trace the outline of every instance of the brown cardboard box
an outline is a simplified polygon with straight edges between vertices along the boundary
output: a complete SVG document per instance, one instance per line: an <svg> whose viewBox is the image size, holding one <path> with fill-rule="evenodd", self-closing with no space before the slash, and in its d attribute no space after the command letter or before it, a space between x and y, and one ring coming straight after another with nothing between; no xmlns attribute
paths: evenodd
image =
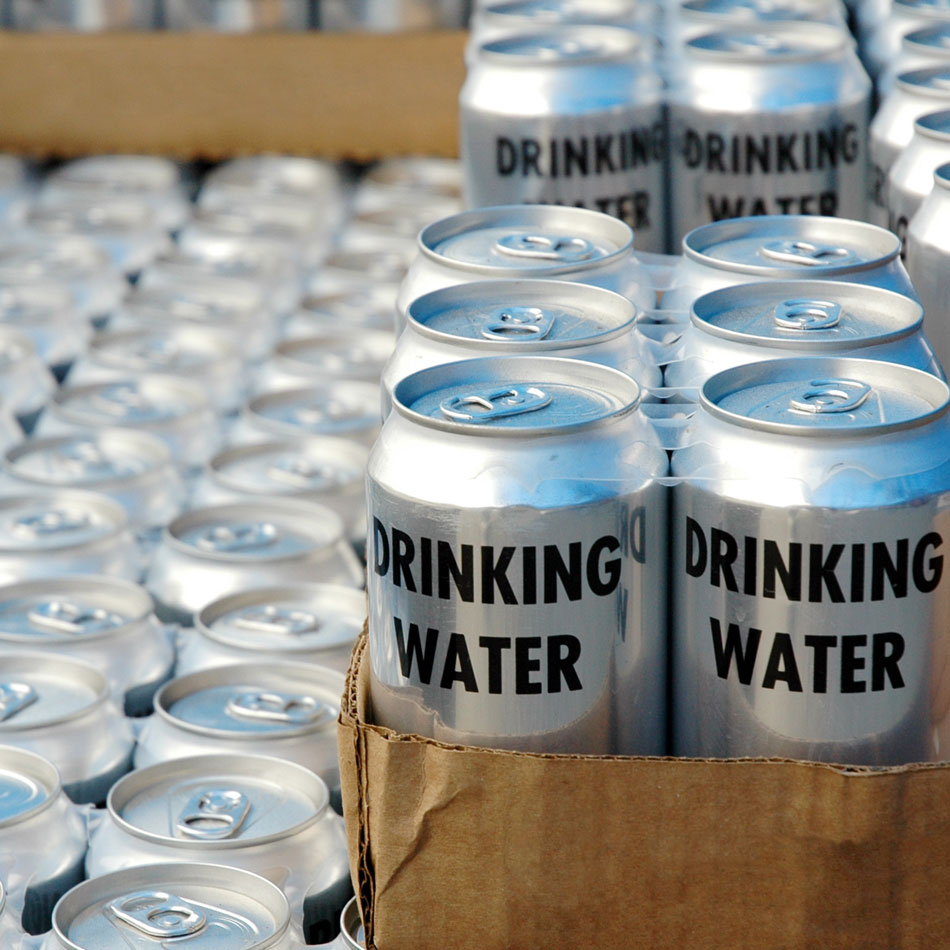
<svg viewBox="0 0 950 950"><path fill-rule="evenodd" d="M545 948L635 948L645 950L883 950L950 947L950 767L925 765L873 770L779 760L716 760L549 756L449 746L375 726L368 720L368 663L365 634L354 652L339 722L341 771L352 868L367 927L367 946L385 950L482 950Z"/></svg>
<svg viewBox="0 0 950 950"><path fill-rule="evenodd" d="M71 156L112 151L161 153L183 158L219 158L242 153L272 151L364 160L387 155L414 154L455 155L457 151L457 97L465 73L462 56L465 33L449 31L392 35L310 33L242 35L161 32L84 35L0 32L0 150L30 154Z"/></svg>

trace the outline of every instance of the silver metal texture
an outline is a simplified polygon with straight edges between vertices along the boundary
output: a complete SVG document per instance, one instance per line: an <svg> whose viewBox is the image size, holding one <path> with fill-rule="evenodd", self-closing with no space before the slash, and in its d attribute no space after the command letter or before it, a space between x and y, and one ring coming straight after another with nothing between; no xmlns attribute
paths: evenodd
<svg viewBox="0 0 950 950"><path fill-rule="evenodd" d="M876 82L876 87L879 100L883 100L892 90L897 75L907 72L929 67L950 67L950 21L906 33L902 38L900 50L894 58L878 76Z"/></svg>
<svg viewBox="0 0 950 950"><path fill-rule="evenodd" d="M465 28L468 4L463 0L320 0L318 8L318 23L321 30L336 32L371 32L386 33L438 28L459 29Z"/></svg>
<svg viewBox="0 0 950 950"><path fill-rule="evenodd" d="M44 279L42 262L23 261L21 269L8 268L5 275L0 278L0 325L13 328L29 336L40 359L61 376L84 349L93 331L87 319L76 310L70 290L52 278ZM34 275L35 283L21 282L17 279L25 273Z"/></svg>
<svg viewBox="0 0 950 950"><path fill-rule="evenodd" d="M151 30L155 25L159 0L10 0L10 23L14 29L36 31L100 32L118 30Z"/></svg>
<svg viewBox="0 0 950 950"><path fill-rule="evenodd" d="M40 411L56 389L56 380L38 354L32 339L27 332L0 323L0 402L4 415L12 412L26 433L31 430Z"/></svg>
<svg viewBox="0 0 950 950"><path fill-rule="evenodd" d="M186 31L203 30L230 33L248 33L270 31L286 32L307 30L311 24L309 0L163 0L163 25L165 29Z"/></svg>
<svg viewBox="0 0 950 950"><path fill-rule="evenodd" d="M887 14L879 23L862 45L862 57L870 75L876 79L899 54L903 37L913 31L943 24L950 23L950 6L942 0L891 0Z"/></svg>

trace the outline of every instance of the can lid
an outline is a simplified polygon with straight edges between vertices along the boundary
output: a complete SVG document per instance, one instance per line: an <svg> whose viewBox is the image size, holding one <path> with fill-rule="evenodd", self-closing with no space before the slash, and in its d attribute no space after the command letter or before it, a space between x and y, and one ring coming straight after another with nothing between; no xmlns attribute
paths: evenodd
<svg viewBox="0 0 950 950"><path fill-rule="evenodd" d="M129 374L148 373L186 374L199 372L204 368L238 356L232 339L210 327L195 325L170 324L162 326L147 326L115 331L101 331L95 335L89 345L88 356L94 362Z"/></svg>
<svg viewBox="0 0 950 950"><path fill-rule="evenodd" d="M341 935L347 950L365 950L365 933L360 913L358 898L354 896L346 904L341 915Z"/></svg>
<svg viewBox="0 0 950 950"><path fill-rule="evenodd" d="M914 123L915 133L944 142L950 141L950 109L925 114L917 118Z"/></svg>
<svg viewBox="0 0 950 950"><path fill-rule="evenodd" d="M300 652L334 648L354 642L362 627L366 609L364 592L335 585L314 584L249 590L216 600L201 610L196 619L197 630L209 639L241 650L262 651Z"/></svg>
<svg viewBox="0 0 950 950"><path fill-rule="evenodd" d="M701 404L706 411L718 418L742 427L796 436L829 437L878 435L927 423L946 413L950 394L946 383L923 371L891 363L849 358L803 358L799 357L745 365L726 370L712 376L702 387Z"/></svg>
<svg viewBox="0 0 950 950"><path fill-rule="evenodd" d="M290 915L286 897L273 883L248 871L216 865L188 863L149 865L128 868L85 881L72 889L58 902L53 911L53 936L65 950L125 950L148 947L163 948L179 943L224 950L262 950L274 947L289 927Z"/></svg>
<svg viewBox="0 0 950 950"><path fill-rule="evenodd" d="M169 320L226 326L235 322L259 319L263 303L262 291L249 283L240 286L213 279L201 280L193 279L185 283L156 284L137 288L122 304L123 313L135 318L155 320L165 325Z"/></svg>
<svg viewBox="0 0 950 950"><path fill-rule="evenodd" d="M815 354L879 344L903 337L919 329L923 322L923 310L919 303L901 294L866 285L825 281L777 281L736 285L703 295L694 302L690 321L700 332L750 345L763 345L813 350Z"/></svg>
<svg viewBox="0 0 950 950"><path fill-rule="evenodd" d="M12 746L3 745L0 749L0 835L4 828L12 826L31 817L49 806L57 797L61 788L59 774L54 765L38 754Z"/></svg>
<svg viewBox="0 0 950 950"><path fill-rule="evenodd" d="M440 220L423 229L419 238L422 255L453 268L497 278L523 276L544 277L576 272L609 264L629 255L633 249L634 233L628 225L616 218L588 209L548 205L512 205L469 210Z"/></svg>
<svg viewBox="0 0 950 950"><path fill-rule="evenodd" d="M45 653L18 653L4 657L0 683L0 740L14 741L16 733L36 728L42 728L73 720L107 699L109 688L105 677L89 664L62 656Z"/></svg>
<svg viewBox="0 0 950 950"><path fill-rule="evenodd" d="M9 280L13 282L31 279L54 279L67 282L82 280L90 276L112 272L108 254L89 238L76 235L60 235L22 232L0 239L0 281Z"/></svg>
<svg viewBox="0 0 950 950"><path fill-rule="evenodd" d="M460 284L422 295L409 305L407 317L411 327L425 336L447 343L460 343L467 347L491 347L514 351L524 348L535 352L597 343L631 330L637 311L629 300L611 291L589 285L535 280L500 280Z"/></svg>
<svg viewBox="0 0 950 950"><path fill-rule="evenodd" d="M841 27L823 23L787 21L759 23L748 29L739 26L702 35L688 40L683 47L688 55L721 60L729 63L742 62L764 65L816 60L846 48L852 41Z"/></svg>
<svg viewBox="0 0 950 950"><path fill-rule="evenodd" d="M797 215L771 215L730 219L703 225L688 233L683 240L683 252L686 257L717 269L762 276L763 279L837 276L875 267L897 258L900 248L900 238L883 228L863 222L838 218Z"/></svg>
<svg viewBox="0 0 950 950"><path fill-rule="evenodd" d="M302 432L317 434L343 436L379 426L379 387L374 384L339 380L328 384L265 393L251 399L247 407L247 415L262 424L264 428L286 436L298 435Z"/></svg>
<svg viewBox="0 0 950 950"><path fill-rule="evenodd" d="M147 375L123 380L61 387L50 406L54 413L75 424L95 427L108 426L161 425L207 409L209 402L205 392L197 383L169 376Z"/></svg>
<svg viewBox="0 0 950 950"><path fill-rule="evenodd" d="M909 32L902 37L902 45L904 49L929 55L950 55L950 23L942 22L935 25Z"/></svg>
<svg viewBox="0 0 950 950"><path fill-rule="evenodd" d="M924 17L937 17L950 20L950 7L945 0L892 0L892 12L901 16Z"/></svg>
<svg viewBox="0 0 950 950"><path fill-rule="evenodd" d="M946 163L939 166L935 169L934 176L935 185L942 188L946 189L950 188L950 163Z"/></svg>
<svg viewBox="0 0 950 950"><path fill-rule="evenodd" d="M180 180L180 173L175 163L168 159L157 156L116 154L86 157L68 162L51 173L51 179L72 184L101 186L111 191L135 193L163 192L177 187Z"/></svg>
<svg viewBox="0 0 950 950"><path fill-rule="evenodd" d="M331 509L311 502L266 499L258 501L206 507L187 512L174 519L166 528L166 535L174 546L182 550L191 558L247 563L265 561L291 560L307 556L313 552L332 549L344 536L343 520Z"/></svg>
<svg viewBox="0 0 950 950"><path fill-rule="evenodd" d="M584 361L541 357L524 358L486 357L437 366L414 373L397 383L393 395L395 409L415 423L468 435L545 435L589 427L626 415L636 409L641 397L640 386L626 374L604 366Z"/></svg>
<svg viewBox="0 0 950 950"><path fill-rule="evenodd" d="M937 66L911 70L898 74L895 80L896 85L903 88L907 93L945 99L950 97L950 68L943 66Z"/></svg>
<svg viewBox="0 0 950 950"><path fill-rule="evenodd" d="M0 553L38 556L58 550L90 544L116 534L127 526L127 517L122 507L107 496L85 491L59 490L41 494L16 496L0 499Z"/></svg>
<svg viewBox="0 0 950 950"><path fill-rule="evenodd" d="M300 299L298 314L334 322L339 325L389 330L393 325L392 304L385 304L370 292L364 289L355 289L336 293L316 294L309 294Z"/></svg>
<svg viewBox="0 0 950 950"><path fill-rule="evenodd" d="M678 5L677 11L680 15L712 22L721 22L725 19L731 23L768 23L775 21L817 20L830 15L835 3L828 0L737 0L686 0Z"/></svg>
<svg viewBox="0 0 950 950"><path fill-rule="evenodd" d="M352 330L342 329L318 336L300 337L281 341L273 351L272 364L282 371L301 376L303 381L315 378L346 378L378 381L381 372L395 345L394 334L385 331L360 328Z"/></svg>
<svg viewBox="0 0 950 950"><path fill-rule="evenodd" d="M636 32L613 26L571 24L563 27L550 27L542 31L519 33L490 40L479 45L477 49L478 58L510 66L560 66L569 67L615 61L625 62L634 69L638 64L637 59L642 47L642 38Z"/></svg>
<svg viewBox="0 0 950 950"><path fill-rule="evenodd" d="M257 845L294 835L318 819L329 805L329 792L324 782L310 770L291 762L262 755L228 755L179 758L134 771L119 780L109 792L107 805L110 816L124 832L172 847L201 848L214 851Z"/></svg>
<svg viewBox="0 0 950 950"><path fill-rule="evenodd" d="M181 676L164 685L156 695L156 709L162 717L189 731L235 739L244 737L297 735L332 729L339 710L339 700L343 685L343 675L328 668L302 663L258 663L213 668Z"/></svg>
<svg viewBox="0 0 950 950"><path fill-rule="evenodd" d="M65 317L70 320L77 319L74 309L72 296L66 287L47 280L42 282L17 284L9 283L0 286L0 318L3 322L23 326ZM36 277L42 278L44 274L38 273Z"/></svg>
<svg viewBox="0 0 950 950"><path fill-rule="evenodd" d="M231 159L217 166L206 177L203 190L211 190L223 185L230 189L247 190L259 195L288 195L302 198L321 199L335 192L339 185L339 175L334 164L328 161L309 157L268 154L262 154Z"/></svg>

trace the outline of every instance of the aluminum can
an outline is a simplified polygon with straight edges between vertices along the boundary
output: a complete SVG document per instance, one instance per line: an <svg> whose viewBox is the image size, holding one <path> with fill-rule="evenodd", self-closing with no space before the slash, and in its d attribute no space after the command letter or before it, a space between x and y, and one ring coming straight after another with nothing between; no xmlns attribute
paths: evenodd
<svg viewBox="0 0 950 950"><path fill-rule="evenodd" d="M848 9L853 21L854 31L862 48L870 38L874 31L887 17L891 6L891 0L845 0Z"/></svg>
<svg viewBox="0 0 950 950"><path fill-rule="evenodd" d="M345 253L353 251L389 253L393 249L401 255L407 267L415 250L415 242L419 232L431 223L458 211L454 202L441 202L430 199L373 210L356 212L347 221L339 237L340 250Z"/></svg>
<svg viewBox="0 0 950 950"><path fill-rule="evenodd" d="M126 716L142 716L151 713L154 693L171 675L175 657L170 637L155 617L151 599L145 590L137 585L111 577L95 576L71 576L43 579L0 587L0 657L25 652L67 656L86 661L107 676L114 698L123 704Z"/></svg>
<svg viewBox="0 0 950 950"><path fill-rule="evenodd" d="M118 30L151 30L155 25L158 0L11 0L10 11L10 23L14 29L36 31L99 32Z"/></svg>
<svg viewBox="0 0 950 950"><path fill-rule="evenodd" d="M345 906L341 915L339 936L333 945L333 950L365 950L365 933L361 917L358 898L354 896Z"/></svg>
<svg viewBox="0 0 950 950"><path fill-rule="evenodd" d="M32 339L26 332L0 324L0 401L5 417L9 412L14 415L24 432L30 433L41 410L56 389L56 380L38 354Z"/></svg>
<svg viewBox="0 0 950 950"><path fill-rule="evenodd" d="M638 408L640 389L630 377L611 368L575 360L491 357L439 366L413 374L395 386L393 408L370 459L367 476L371 697L379 725L452 743L558 753L663 754L665 747L665 597L655 595L664 589L665 489L658 483L668 464ZM426 458L425 472L415 462Z"/></svg>
<svg viewBox="0 0 950 950"><path fill-rule="evenodd" d="M437 28L460 29L466 25L467 7L465 0L320 0L318 7L318 22L321 30L336 32L371 32L388 33Z"/></svg>
<svg viewBox="0 0 950 950"><path fill-rule="evenodd" d="M164 0L163 11L163 24L166 29L190 31L195 30L207 30L230 33L249 33L267 31L302 31L310 28L310 6L308 0Z"/></svg>
<svg viewBox="0 0 950 950"><path fill-rule="evenodd" d="M372 295L373 299L391 306L400 284L404 279L413 258L414 249L407 243L389 243L381 247L340 249L330 254L324 263L312 276L307 285L308 292L312 294L351 292L359 290Z"/></svg>
<svg viewBox="0 0 950 950"><path fill-rule="evenodd" d="M123 303L120 310L109 320L109 329L129 329L142 327L191 326L214 330L229 337L235 348L246 362L257 362L268 355L278 339L278 314L267 306L263 289L246 283L237 284L209 279L182 283L172 282L152 284L136 289Z"/></svg>
<svg viewBox="0 0 950 950"><path fill-rule="evenodd" d="M876 84L878 97L881 101L893 89L896 76L902 73L929 67L950 67L950 21L907 33L902 37L900 50L896 56L878 76Z"/></svg>
<svg viewBox="0 0 950 950"><path fill-rule="evenodd" d="M417 202L439 202L454 205L452 214L462 210L462 172L459 160L430 156L403 156L383 159L366 171L358 181L353 198L354 211L363 212L410 205Z"/></svg>
<svg viewBox="0 0 950 950"><path fill-rule="evenodd" d="M389 415L394 387L412 373L440 364L480 357L544 356L578 359L614 367L635 379L643 391L641 398L662 386L661 372L636 331L636 308L629 300L602 288L561 281L482 281L445 288L418 298L410 304L406 328L382 375L382 419Z"/></svg>
<svg viewBox="0 0 950 950"><path fill-rule="evenodd" d="M288 901L277 886L258 875L237 868L203 864L178 863L142 866L123 870L83 882L67 892L54 909L52 930L46 936L40 950L122 950L192 945L217 950L297 950L301 946L292 931Z"/></svg>
<svg viewBox="0 0 950 950"><path fill-rule="evenodd" d="M147 573L146 586L155 599L159 616L190 626L195 613L216 599L251 587L277 583L326 582L361 588L365 581L361 565L347 542L342 518L329 508L307 501L268 498L260 500L196 509L173 520L165 530Z"/></svg>
<svg viewBox="0 0 950 950"><path fill-rule="evenodd" d="M294 440L309 436L333 436L355 441L368 447L373 446L379 431L380 390L378 385L363 382L337 381L301 388L287 389L261 394L250 399L229 434L230 442L236 444L269 440Z"/></svg>
<svg viewBox="0 0 950 950"><path fill-rule="evenodd" d="M233 754L174 759L132 772L115 784L109 794L106 813L91 834L85 865L89 878L145 864L189 862L223 865L257 873L278 886L287 898L295 931L309 943L325 943L338 934L340 914L352 893L343 820L330 809L327 785L313 772L291 762L261 755Z"/></svg>
<svg viewBox="0 0 950 950"><path fill-rule="evenodd" d="M287 338L298 336L311 336L334 331L340 328L362 327L373 330L384 330L392 332L394 323L393 296L375 293L373 286L363 289L313 294L308 294L300 300L300 305L284 324L284 333Z"/></svg>
<svg viewBox="0 0 950 950"><path fill-rule="evenodd" d="M666 249L667 140L661 78L655 68L643 60L642 41L636 33L616 27L576 26L505 37L482 44L476 51L460 95L460 150L468 208L520 202L575 205L617 216L634 228L638 250L663 253Z"/></svg>
<svg viewBox="0 0 950 950"><path fill-rule="evenodd" d="M864 219L867 205L867 137L871 85L842 29L819 23L781 23L744 32L735 30L703 35L682 45L683 54L672 74L669 94L671 142L671 221L674 246L692 229L709 222L748 215L805 214Z"/></svg>
<svg viewBox="0 0 950 950"><path fill-rule="evenodd" d="M142 556L129 527L128 517L119 503L104 495L86 491L58 489L0 498L0 583L72 574L102 574L134 581L140 578L142 570Z"/></svg>
<svg viewBox="0 0 950 950"><path fill-rule="evenodd" d="M104 802L110 786L131 767L134 740L131 727L111 697L111 689L105 675L88 663L69 657L44 653L19 653L0 656L0 742L42 755L55 765L59 772L66 795L78 804Z"/></svg>
<svg viewBox="0 0 950 950"><path fill-rule="evenodd" d="M198 470L216 451L220 437L219 426L205 390L197 383L172 376L149 374L133 377L128 373L125 379L61 387L39 420L36 431L41 436L67 435L93 432L101 428L117 427L147 432L160 438L168 447L175 465L184 473Z"/></svg>
<svg viewBox="0 0 950 950"><path fill-rule="evenodd" d="M168 323L164 325L147 324L123 330L101 331L94 336L85 354L74 363L69 373L69 384L74 385L123 380L132 375L161 374L192 381L204 389L213 408L219 414L235 413L245 401L245 384L242 371L244 363L243 354L239 352L233 335L214 327L182 323Z"/></svg>
<svg viewBox="0 0 950 950"><path fill-rule="evenodd" d="M40 203L57 202L65 198L89 200L105 200L120 198L148 204L152 209L156 223L169 232L176 230L189 218L190 209L183 185L181 168L168 158L151 155L137 155L107 154L91 156L68 162L51 171L44 180L39 198Z"/></svg>
<svg viewBox="0 0 950 950"><path fill-rule="evenodd" d="M885 361L915 367L945 379L943 371L923 331L923 309L918 302L894 292L858 284L839 282L794 280L744 284L715 291L698 298L691 309L690 318L673 360L664 367L664 382L681 397L696 401L704 381L718 372L741 364L788 357L855 357Z"/></svg>
<svg viewBox="0 0 950 950"><path fill-rule="evenodd" d="M863 44L862 56L871 77L876 77L900 54L902 38L910 32L944 23L950 23L950 6L942 0L891 0L889 12Z"/></svg>
<svg viewBox="0 0 950 950"><path fill-rule="evenodd" d="M261 754L296 762L320 776L332 791L339 788L336 723L345 678L336 670L302 663L255 663L229 665L177 677L161 689L155 698L155 714L146 720L135 753L136 769L182 757L213 754Z"/></svg>
<svg viewBox="0 0 950 950"><path fill-rule="evenodd" d="M30 167L24 159L16 155L0 154L0 220L9 225L20 223L34 202L36 184Z"/></svg>
<svg viewBox="0 0 950 950"><path fill-rule="evenodd" d="M5 886L0 881L0 945L11 950L21 950L24 937L24 932L21 927L15 910L7 906Z"/></svg>
<svg viewBox="0 0 950 950"><path fill-rule="evenodd" d="M924 328L933 345L937 355L946 365L950 365L950 251L950 236L946 224L950 210L950 164L943 164L936 169L933 176L934 187L909 222L906 236L908 270L919 292L925 315Z"/></svg>
<svg viewBox="0 0 950 950"><path fill-rule="evenodd" d="M11 916L30 934L42 933L50 928L53 906L64 893L84 878L83 862L86 849L86 826L78 808L64 794L57 769L46 758L24 749L2 744L0 748L0 873L6 889L6 906L3 917ZM4 923L0 921L0 936L5 936Z"/></svg>
<svg viewBox="0 0 950 950"><path fill-rule="evenodd" d="M886 186L887 176L893 164L912 138L914 121L921 116L950 106L950 65L914 70L896 76L894 87L882 102L870 126L869 139L869 150L871 162L871 184L868 220L883 227L888 225Z"/></svg>
<svg viewBox="0 0 950 950"><path fill-rule="evenodd" d="M211 459L194 486L191 503L196 507L257 501L269 497L317 502L330 508L343 518L347 537L352 541L366 540L364 478L368 449L356 442L331 437L303 436L295 441L260 442L226 448Z"/></svg>
<svg viewBox="0 0 950 950"><path fill-rule="evenodd" d="M9 283L11 272L9 268L6 274L0 278L0 325L18 330L30 338L38 356L54 373L58 379L62 379L72 362L85 348L93 332L89 322L77 312L69 290L53 281L43 281L39 283ZM33 265L24 263L26 273L36 272Z"/></svg>
<svg viewBox="0 0 950 950"><path fill-rule="evenodd" d="M694 300L704 293L739 283L766 280L828 280L867 284L898 292L917 299L913 286L900 260L900 240L883 228L862 222L815 216L795 216L775 215L721 221L697 228L684 237L682 263L673 288L663 294L663 308L688 310Z"/></svg>
<svg viewBox="0 0 950 950"><path fill-rule="evenodd" d="M950 436L947 383L919 370L883 362L845 358L796 358L736 367L713 376L704 385L689 447L673 454L673 472L683 480L673 490L673 751L679 755L726 757L765 755L864 765L890 765L943 758L937 736L947 713L939 699L946 655L947 584L942 584L944 536L950 528L946 505L950 483L945 447Z"/></svg>
<svg viewBox="0 0 950 950"><path fill-rule="evenodd" d="M885 191L890 221L889 226L904 242L909 222L933 187L933 174L935 169L950 159L950 109L924 115L915 120L913 136L908 144L901 152L888 172ZM906 258L906 244L901 250Z"/></svg>
<svg viewBox="0 0 950 950"><path fill-rule="evenodd" d="M585 209L551 206L515 205L466 211L438 222L420 232L417 255L399 289L396 305L397 333L404 329L409 304L419 296L441 288L478 280L523 279L552 279L600 286L624 295L644 310L655 306L655 295L646 271L634 254L634 232L628 225L610 216Z"/></svg>

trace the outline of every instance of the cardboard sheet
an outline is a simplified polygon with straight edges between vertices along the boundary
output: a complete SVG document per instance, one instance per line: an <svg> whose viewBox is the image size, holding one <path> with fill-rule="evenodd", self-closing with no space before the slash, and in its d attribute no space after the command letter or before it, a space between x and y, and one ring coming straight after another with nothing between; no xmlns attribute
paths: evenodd
<svg viewBox="0 0 950 950"><path fill-rule="evenodd" d="M549 756L453 747L375 727L367 720L368 661L365 635L354 653L339 723L341 773L354 883L361 898L369 946L384 950L481 950L602 947L675 950L883 950L950 947L950 768L922 765L873 771L782 760L714 760Z"/></svg>

